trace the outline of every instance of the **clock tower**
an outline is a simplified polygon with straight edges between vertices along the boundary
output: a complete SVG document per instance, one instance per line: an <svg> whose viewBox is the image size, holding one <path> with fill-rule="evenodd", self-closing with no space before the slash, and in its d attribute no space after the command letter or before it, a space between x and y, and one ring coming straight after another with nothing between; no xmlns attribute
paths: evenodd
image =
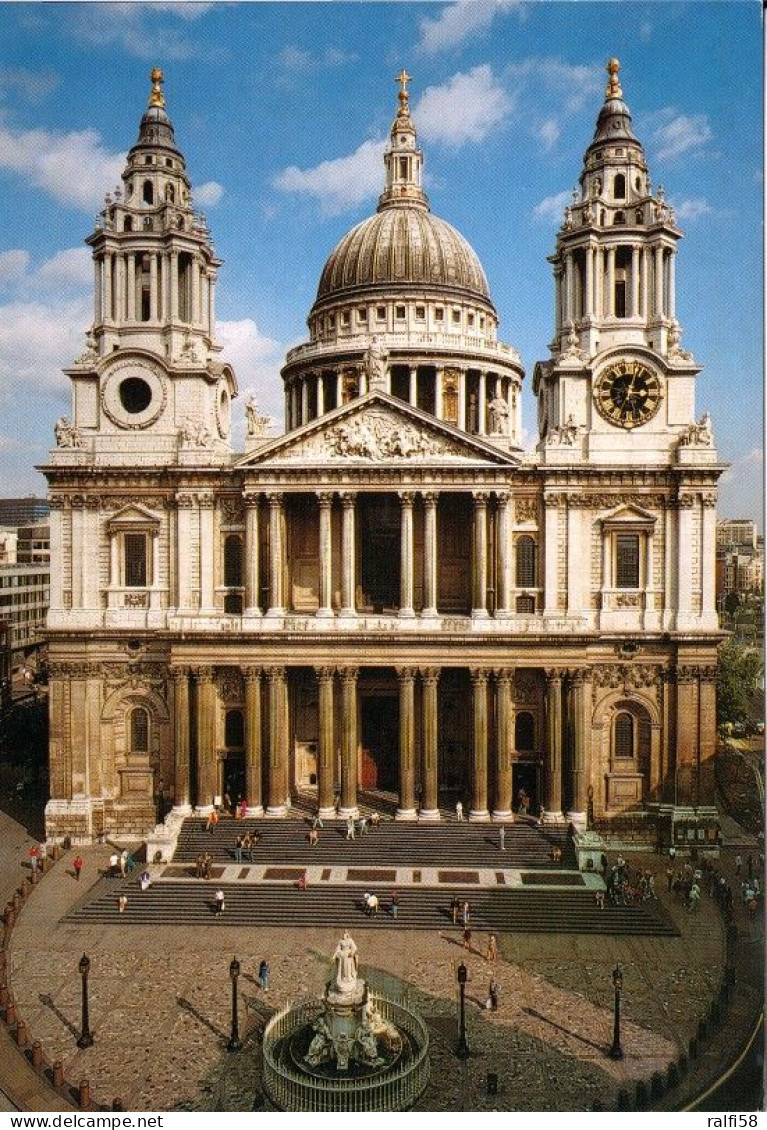
<svg viewBox="0 0 767 1130"><path fill-rule="evenodd" d="M637 465L716 461L708 418L695 422L695 379L701 368L682 346L675 299L677 245L682 236L662 187L652 188L643 147L633 132L631 115L620 88L618 59L608 60L609 82L592 141L585 152L582 172L559 231L552 263L555 281L555 317L550 359L537 364L533 384L538 400L539 452L542 462L553 466L572 463Z"/></svg>

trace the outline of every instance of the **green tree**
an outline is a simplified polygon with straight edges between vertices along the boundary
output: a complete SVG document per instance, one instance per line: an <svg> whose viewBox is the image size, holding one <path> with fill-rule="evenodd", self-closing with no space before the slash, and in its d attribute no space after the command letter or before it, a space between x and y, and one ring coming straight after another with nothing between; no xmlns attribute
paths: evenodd
<svg viewBox="0 0 767 1130"><path fill-rule="evenodd" d="M717 715L719 724L745 722L756 714L755 705L760 701L763 681L763 661L761 652L755 648L744 646L732 638L720 646L718 655L719 664L717 676Z"/></svg>

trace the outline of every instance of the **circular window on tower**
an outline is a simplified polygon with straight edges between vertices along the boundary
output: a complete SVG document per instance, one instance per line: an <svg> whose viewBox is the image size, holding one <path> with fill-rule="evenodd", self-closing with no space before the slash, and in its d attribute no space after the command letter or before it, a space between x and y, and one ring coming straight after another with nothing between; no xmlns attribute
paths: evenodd
<svg viewBox="0 0 767 1130"><path fill-rule="evenodd" d="M150 405L152 397L152 390L148 383L140 377L128 377L119 384L119 395L120 401L125 411L133 415L144 412Z"/></svg>
<svg viewBox="0 0 767 1130"><path fill-rule="evenodd" d="M101 403L106 414L119 428L138 429L146 427L157 419L164 407L167 395L165 380L159 368L143 359L137 360L124 359L110 367L104 375L101 387Z"/></svg>

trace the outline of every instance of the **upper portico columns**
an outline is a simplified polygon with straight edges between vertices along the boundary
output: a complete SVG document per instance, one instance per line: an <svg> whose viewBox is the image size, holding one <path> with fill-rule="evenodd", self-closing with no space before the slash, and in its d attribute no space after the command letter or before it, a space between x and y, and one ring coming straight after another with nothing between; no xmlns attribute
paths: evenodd
<svg viewBox="0 0 767 1130"><path fill-rule="evenodd" d="M284 545L284 497L282 493L268 493L267 498L269 509L270 566L269 587L269 607L266 614L270 616L279 616L285 614L284 597L284 564L285 560Z"/></svg>

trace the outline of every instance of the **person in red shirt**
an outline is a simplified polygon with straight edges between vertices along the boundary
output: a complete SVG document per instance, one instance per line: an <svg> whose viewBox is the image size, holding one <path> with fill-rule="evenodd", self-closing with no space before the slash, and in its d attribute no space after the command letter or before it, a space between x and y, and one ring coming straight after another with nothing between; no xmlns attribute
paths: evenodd
<svg viewBox="0 0 767 1130"><path fill-rule="evenodd" d="M76 880L79 881L80 877L80 873L83 866L83 861L79 854L74 858L73 865Z"/></svg>

